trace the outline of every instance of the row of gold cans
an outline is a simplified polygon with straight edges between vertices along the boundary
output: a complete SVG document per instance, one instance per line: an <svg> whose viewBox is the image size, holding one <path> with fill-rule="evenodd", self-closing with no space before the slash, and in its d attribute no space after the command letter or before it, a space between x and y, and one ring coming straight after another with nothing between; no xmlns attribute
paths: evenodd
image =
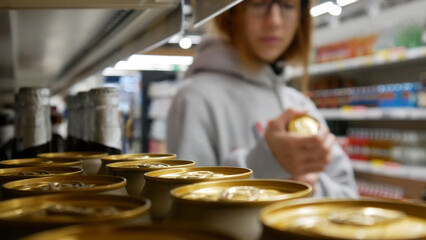
<svg viewBox="0 0 426 240"><path fill-rule="evenodd" d="M19 159L0 162L0 179L5 200L0 202L0 231L3 239L14 239L50 229L77 224L81 225L37 234L25 239L142 239L218 239L246 239L250 240L297 239L426 239L426 205L370 199L354 200L316 199L308 198L312 193L312 188L304 183L284 180L250 179L253 173L250 169L230 167L195 167L194 161L178 160L174 154L126 154L109 156L99 153L42 154L36 159Z"/></svg>

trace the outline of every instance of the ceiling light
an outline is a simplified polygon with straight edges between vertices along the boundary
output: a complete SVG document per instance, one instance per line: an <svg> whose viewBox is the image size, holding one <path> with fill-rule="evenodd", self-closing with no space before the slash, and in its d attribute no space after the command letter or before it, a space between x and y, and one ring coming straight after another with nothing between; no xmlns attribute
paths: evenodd
<svg viewBox="0 0 426 240"><path fill-rule="evenodd" d="M149 70L168 71L172 71L176 69L176 67L183 71L187 69L189 65L191 65L193 61L193 57L189 56L174 56L152 55L133 55L126 61L119 61L114 67L115 69L122 70Z"/></svg>
<svg viewBox="0 0 426 240"><path fill-rule="evenodd" d="M357 0L337 0L337 4L342 7L353 3L359 1Z"/></svg>
<svg viewBox="0 0 426 240"><path fill-rule="evenodd" d="M335 4L334 4L330 6L328 12L330 14L334 16L339 16L341 14L342 10L343 9L339 6Z"/></svg>
<svg viewBox="0 0 426 240"><path fill-rule="evenodd" d="M335 4L330 1L323 3L318 5L311 8L310 12L311 16L316 17L329 12L330 5L331 6Z"/></svg>
<svg viewBox="0 0 426 240"><path fill-rule="evenodd" d="M186 37L184 38L182 38L179 42L179 46L183 49L188 49L192 46L192 42L190 38Z"/></svg>

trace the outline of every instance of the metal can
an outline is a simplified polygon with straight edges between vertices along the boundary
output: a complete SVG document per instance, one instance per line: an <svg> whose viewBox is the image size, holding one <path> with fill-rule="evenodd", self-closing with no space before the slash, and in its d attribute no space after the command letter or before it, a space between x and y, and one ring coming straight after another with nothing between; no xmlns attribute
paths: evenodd
<svg viewBox="0 0 426 240"><path fill-rule="evenodd" d="M280 201L308 197L311 195L312 189L310 185L300 182L285 180L267 180L247 179L245 180L235 180L217 181L193 184L177 188L171 191L173 202L172 208L166 218L166 222L175 222L197 226L202 226L223 231L239 239L250 240L257 240L261 234L262 228L261 224L258 219L261 209L266 206Z"/></svg>
<svg viewBox="0 0 426 240"><path fill-rule="evenodd" d="M13 181L30 178L47 177L51 176L74 175L78 175L82 174L82 170L78 168L72 167L52 167L30 167L10 168L0 169L0 185L1 185L7 182Z"/></svg>
<svg viewBox="0 0 426 240"><path fill-rule="evenodd" d="M192 240L236 240L235 238L219 232L191 227L160 226L144 226L140 225L136 226L121 226L119 227L111 225L104 225L95 227L77 226L69 227L37 234L25 238L22 240L66 240L70 239L89 240L120 239L134 240L138 239L161 240L179 239Z"/></svg>
<svg viewBox="0 0 426 240"><path fill-rule="evenodd" d="M132 154L121 154L111 155L101 158L102 164L101 168L100 173L110 174L106 165L112 163L128 161L150 160L169 160L176 159L176 154L169 154L143 153L136 153Z"/></svg>
<svg viewBox="0 0 426 240"><path fill-rule="evenodd" d="M140 196L145 184L145 180L144 175L147 172L163 169L175 168L184 167L191 167L195 166L195 162L186 160L143 160L141 161L132 161L113 163L107 165L108 171L112 173L112 175L119 176L126 178L127 182L126 188L129 195L134 196Z"/></svg>
<svg viewBox="0 0 426 240"><path fill-rule="evenodd" d="M100 194L127 195L127 192L125 188L126 183L126 179L116 176L86 176L82 175L80 176L66 176L46 177L34 179L26 179L5 183L2 188L5 198L12 198L29 196L50 194L59 193L71 193Z"/></svg>
<svg viewBox="0 0 426 240"><path fill-rule="evenodd" d="M149 210L151 205L148 199L124 196L76 194L57 194L14 199L0 202L0 231L2 234L2 239L14 239L45 230L66 226L78 224L89 225L98 224L105 223L117 225L144 224L150 223Z"/></svg>
<svg viewBox="0 0 426 240"><path fill-rule="evenodd" d="M52 176L73 175L82 175L82 170L78 168L70 167L21 167L19 168L12 168L0 169L0 186L8 182L14 181L31 178L48 177ZM0 200L3 199L3 191L0 191Z"/></svg>
<svg viewBox="0 0 426 240"><path fill-rule="evenodd" d="M162 222L171 208L172 200L169 192L174 188L190 184L209 181L232 179L247 179L252 177L252 170L247 168L227 167L192 167L190 168L180 168L152 171L145 174L145 187L143 188L141 196L148 198L152 201L151 217L152 217L154 221Z"/></svg>
<svg viewBox="0 0 426 240"><path fill-rule="evenodd" d="M0 162L0 168L7 168L26 167L47 166L69 167L77 167L81 169L82 168L81 164L81 160L75 159L57 159L35 158L26 158L24 159L15 159L5 160Z"/></svg>
<svg viewBox="0 0 426 240"><path fill-rule="evenodd" d="M289 201L272 205L262 210L261 214L261 218L263 226L262 240L282 239L325 240L338 239L353 240L357 239L406 240L410 239L415 240L426 239L426 205L422 204L416 204L399 201L371 199L352 200L320 199L305 199L297 201Z"/></svg>
<svg viewBox="0 0 426 240"><path fill-rule="evenodd" d="M38 156L39 158L56 159L64 159L81 160L82 162L82 166L83 172L87 175L94 175L98 174L101 169L102 161L101 163L101 158L102 158L108 155L106 153L96 152L64 152L60 153L47 153L39 154Z"/></svg>
<svg viewBox="0 0 426 240"><path fill-rule="evenodd" d="M308 116L302 116L291 120L288 124L287 129L288 131L300 134L300 135L309 136L317 134L319 129L320 124L319 123L315 118Z"/></svg>

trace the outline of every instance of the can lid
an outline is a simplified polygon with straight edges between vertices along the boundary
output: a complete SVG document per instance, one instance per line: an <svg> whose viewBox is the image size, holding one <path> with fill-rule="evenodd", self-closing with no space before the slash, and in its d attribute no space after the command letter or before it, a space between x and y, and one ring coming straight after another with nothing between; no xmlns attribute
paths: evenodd
<svg viewBox="0 0 426 240"><path fill-rule="evenodd" d="M230 167L189 167L185 168L177 168L161 170L153 171L145 173L145 181L156 181L174 183L193 183L200 182L217 180L236 179L246 179L251 177L253 173L251 169L246 168Z"/></svg>
<svg viewBox="0 0 426 240"><path fill-rule="evenodd" d="M15 159L5 160L0 162L0 167L16 167L35 166L76 166L81 164L81 160L75 159L57 159L35 158L26 158L24 159Z"/></svg>
<svg viewBox="0 0 426 240"><path fill-rule="evenodd" d="M59 159L77 159L81 160L92 159L99 159L104 157L107 156L107 153L97 152L63 152L59 153L46 153L38 154L37 157L40 158Z"/></svg>
<svg viewBox="0 0 426 240"><path fill-rule="evenodd" d="M112 220L117 220L135 217L147 213L150 208L151 204L149 200L141 197L117 196L113 195L77 194L58 194L19 198L0 202L0 220L5 223L25 224L23 223L40 224L52 223L55 224L70 224L90 222L106 222Z"/></svg>
<svg viewBox="0 0 426 240"><path fill-rule="evenodd" d="M34 167L22 167L8 168L0 169L0 180L5 179L15 180L27 178L44 177L48 176L63 175L75 175L82 174L82 170L78 168L70 167L45 166L36 166Z"/></svg>
<svg viewBox="0 0 426 240"><path fill-rule="evenodd" d="M128 171L135 172L146 172L163 169L176 168L187 167L191 167L195 166L195 162L187 160L178 160L153 160L131 161L119 162L107 164L107 168L114 172L123 171L130 172Z"/></svg>
<svg viewBox="0 0 426 240"><path fill-rule="evenodd" d="M169 160L176 159L177 155L173 153L148 153L144 154L140 154L137 156L131 157L130 160L165 160Z"/></svg>
<svg viewBox="0 0 426 240"><path fill-rule="evenodd" d="M102 158L102 161L106 163L110 163L124 161L143 160L162 159L176 159L176 154L161 154L141 153L137 153L133 154L124 154L110 155Z"/></svg>
<svg viewBox="0 0 426 240"><path fill-rule="evenodd" d="M361 200L308 199L304 199L274 204L265 208L261 214L261 219L265 228L274 232L279 236L298 236L299 238L308 237L313 240L318 239L346 239L350 240L361 239L390 239L394 240L405 239L424 239L426 236L426 219L424 214L426 211L426 205L412 204L398 201L378 200L365 199Z"/></svg>
<svg viewBox="0 0 426 240"><path fill-rule="evenodd" d="M256 205L264 205L279 201L307 197L311 195L312 189L310 185L300 182L288 180L270 180L245 179L243 180L228 180L205 182L182 186L172 190L171 195L175 200L188 202L192 204L197 203L213 205L233 205L237 206Z"/></svg>
<svg viewBox="0 0 426 240"><path fill-rule="evenodd" d="M287 129L288 127L288 131L296 133L307 136L314 135L318 133L319 127L319 123L317 120L312 117L308 116L302 116L291 120L288 124Z"/></svg>
<svg viewBox="0 0 426 240"><path fill-rule="evenodd" d="M125 187L126 183L126 179L116 176L92 176L79 175L75 176L61 176L27 179L10 182L3 185L4 191L14 196L47 194L48 193L67 193L71 192L90 193L103 192Z"/></svg>
<svg viewBox="0 0 426 240"><path fill-rule="evenodd" d="M141 225L131 226L124 226L102 225L100 226L93 226L89 227L79 226L74 226L37 234L24 238L26 240L63 240L68 239L91 240L116 239L139 240L139 239L160 240L168 240L172 239L179 240L183 239L188 240L235 240L237 239L223 233L206 229L183 226L178 227L169 225L153 226L145 226Z"/></svg>

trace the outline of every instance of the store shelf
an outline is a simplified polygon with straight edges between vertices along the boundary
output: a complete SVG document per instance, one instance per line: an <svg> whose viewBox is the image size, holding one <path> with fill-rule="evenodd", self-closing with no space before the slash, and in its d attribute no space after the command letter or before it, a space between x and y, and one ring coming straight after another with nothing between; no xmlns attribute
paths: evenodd
<svg viewBox="0 0 426 240"><path fill-rule="evenodd" d="M0 2L0 48L3 53L0 57L0 77L3 81L0 85L1 94L0 104L12 104L15 90L25 86L50 86L52 94L62 93L75 83L88 77L115 63L136 53L148 52L168 42L168 39L177 34L182 34L184 27L183 1L177 0L128 0L120 1L116 0L58 1L41 0L31 1L15 1L8 0ZM242 0L218 0L214 1L190 0L195 21L198 26L236 4Z"/></svg>
<svg viewBox="0 0 426 240"><path fill-rule="evenodd" d="M408 199L417 200L424 200L426 189L426 167L418 166L405 166L397 164L381 164L366 162L368 161L352 160L352 164L360 193L363 194L367 193L367 195L372 196L388 198Z"/></svg>
<svg viewBox="0 0 426 240"><path fill-rule="evenodd" d="M377 108L355 107L343 107L345 108L331 109L320 109L320 111L327 120L387 120L426 120L426 109L420 108Z"/></svg>
<svg viewBox="0 0 426 240"><path fill-rule="evenodd" d="M424 182L426 187L426 166L409 166L401 165L397 163L392 163L388 164L381 162L382 163L357 160L353 160L351 161L354 171L356 172L368 174L372 174L380 176L385 176L397 178L402 179L408 179L417 181Z"/></svg>
<svg viewBox="0 0 426 240"><path fill-rule="evenodd" d="M426 46L422 46L420 47L408 49L404 48L396 48L384 50L378 52L372 55L358 57L349 59L330 62L310 65L309 72L310 76L315 76L346 71L355 70L359 71L360 70L370 68L387 66L387 65L407 63L414 61L426 61ZM288 78L290 79L302 76L302 68L292 68L288 70L289 73Z"/></svg>

